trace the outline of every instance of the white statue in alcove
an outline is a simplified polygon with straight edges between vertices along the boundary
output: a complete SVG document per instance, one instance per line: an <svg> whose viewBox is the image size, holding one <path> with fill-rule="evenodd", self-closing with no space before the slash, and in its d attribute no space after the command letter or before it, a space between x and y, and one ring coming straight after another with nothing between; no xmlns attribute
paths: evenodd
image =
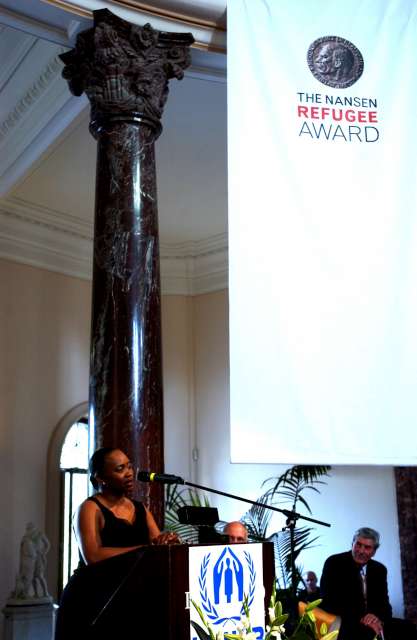
<svg viewBox="0 0 417 640"><path fill-rule="evenodd" d="M46 573L46 556L50 546L49 542L45 534L30 521L26 526L26 531L22 538L20 546L20 552L19 571L16 578L16 584L15 589L12 593L8 602L17 601L36 601L37 603L50 602L51 598L48 592L45 575Z"/></svg>

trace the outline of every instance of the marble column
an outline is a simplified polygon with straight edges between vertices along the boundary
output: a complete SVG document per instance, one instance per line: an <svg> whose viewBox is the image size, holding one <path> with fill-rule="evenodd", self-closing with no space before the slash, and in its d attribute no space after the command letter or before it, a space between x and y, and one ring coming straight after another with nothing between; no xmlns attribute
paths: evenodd
<svg viewBox="0 0 417 640"><path fill-rule="evenodd" d="M193 41L192 34L159 32L148 25L141 27L128 23L105 9L94 12L94 27L79 34L75 48L60 56L65 65L63 73L73 94L78 96L85 92L91 104L90 131L97 141L97 158L90 374L90 431L93 435L93 446L117 446L124 450L140 469L163 472L163 419L159 248L154 143L162 129L160 119L168 94L168 81L172 78L182 79L185 68L190 64L189 48ZM144 498L161 524L163 514L163 486L146 486Z"/></svg>
<svg viewBox="0 0 417 640"><path fill-rule="evenodd" d="M395 475L400 545L405 614L405 617L417 624L417 574L416 570L417 560L417 469L414 467L395 467Z"/></svg>

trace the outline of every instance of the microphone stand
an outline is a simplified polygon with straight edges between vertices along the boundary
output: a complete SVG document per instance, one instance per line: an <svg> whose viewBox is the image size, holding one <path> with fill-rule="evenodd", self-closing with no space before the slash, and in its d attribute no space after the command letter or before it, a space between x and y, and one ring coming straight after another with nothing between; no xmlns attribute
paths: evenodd
<svg viewBox="0 0 417 640"><path fill-rule="evenodd" d="M282 530L288 529L290 533L290 550L291 572L291 593L293 605L295 608L296 598L296 580L295 582L296 569L294 553L295 544L294 533L297 520L302 519L322 526L331 527L330 523L299 514L295 511L294 507L290 510L278 508L261 502L251 500L235 495L183 480L182 478L177 478L179 484L206 491L236 500L248 503L254 506L259 506L282 514L286 516L286 525Z"/></svg>
<svg viewBox="0 0 417 640"><path fill-rule="evenodd" d="M213 493L236 500L248 503L254 506L259 506L282 514L287 517L287 527L295 526L295 524L298 519L302 519L313 523L328 527L332 526L329 523L305 516L296 512L294 509L288 510L279 508L260 502L248 499L232 494L183 480L184 479L178 478L178 482L176 484L184 485Z"/></svg>

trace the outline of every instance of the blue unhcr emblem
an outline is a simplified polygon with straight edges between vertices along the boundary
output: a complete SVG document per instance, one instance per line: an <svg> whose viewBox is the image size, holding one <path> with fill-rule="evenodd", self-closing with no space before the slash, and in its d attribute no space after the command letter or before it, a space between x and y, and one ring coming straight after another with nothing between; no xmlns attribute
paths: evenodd
<svg viewBox="0 0 417 640"><path fill-rule="evenodd" d="M240 621L240 615L244 613L243 604L244 595L248 596L248 605L251 606L255 595L256 573L253 561L249 552L243 551L249 576L249 583L245 594L244 583L244 567L237 556L230 547L225 547L214 565L213 570L209 572L210 561L212 553L205 555L201 564L199 578L200 595L202 607L211 623L215 625L223 625L229 621ZM208 595L207 580L212 576L212 587L214 598L214 604Z"/></svg>

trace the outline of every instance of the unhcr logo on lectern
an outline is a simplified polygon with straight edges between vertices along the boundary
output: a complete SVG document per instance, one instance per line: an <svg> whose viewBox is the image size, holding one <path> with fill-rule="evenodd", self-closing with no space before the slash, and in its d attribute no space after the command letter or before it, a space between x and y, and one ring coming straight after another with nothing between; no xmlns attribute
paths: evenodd
<svg viewBox="0 0 417 640"><path fill-rule="evenodd" d="M243 604L244 597L247 596L249 608L254 599L256 587L256 571L250 552L246 550L239 554L238 549L227 546L205 554L200 565L199 578L200 599L202 608L210 623L224 630L226 626L229 633L234 629L244 611Z"/></svg>

